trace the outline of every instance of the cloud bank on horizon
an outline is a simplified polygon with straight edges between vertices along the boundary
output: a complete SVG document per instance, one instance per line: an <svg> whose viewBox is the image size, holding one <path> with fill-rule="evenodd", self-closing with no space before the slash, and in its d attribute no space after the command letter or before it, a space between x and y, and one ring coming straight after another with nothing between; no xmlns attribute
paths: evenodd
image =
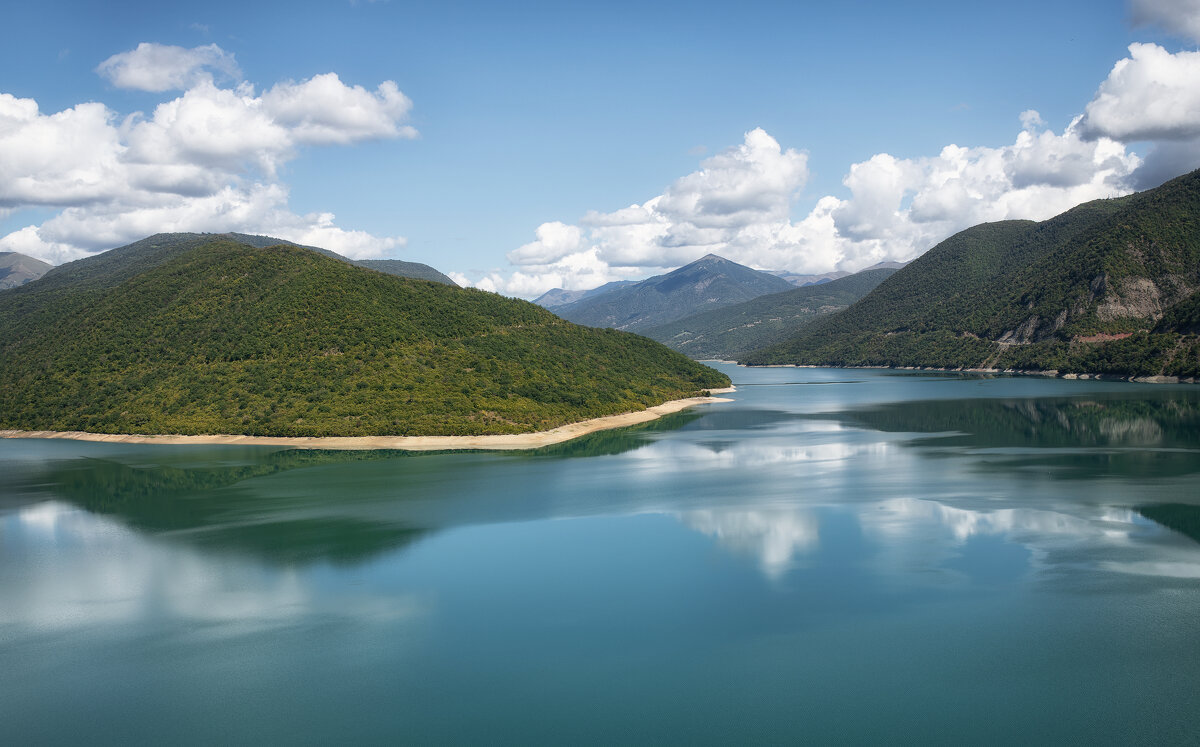
<svg viewBox="0 0 1200 747"><path fill-rule="evenodd" d="M903 160L883 152L851 166L843 181L851 195L847 200L825 195L802 220L791 220L789 209L807 181L806 154L782 146L762 128L746 133L742 144L700 163L700 169L674 182L660 196L610 213L588 212L577 225L544 223L535 230L535 240L506 255L517 269L507 274L498 270L476 280L455 273L457 283L532 298L554 287L578 289L595 287L614 280L645 277L714 253L753 267L815 274L833 269L855 271L882 261L912 259L950 235L978 223L1012 219L1044 220L1083 202L1150 188L1200 165L1200 52L1170 52L1154 43L1134 43L1127 58L1118 61L1084 110L1059 134L1048 128L1036 110L1020 113L1021 130L1011 145L995 148L948 145L936 156ZM1200 0L1181 2L1143 0L1133 5L1135 21L1200 33ZM1145 159L1128 150L1133 143L1152 143Z"/></svg>
<svg viewBox="0 0 1200 747"><path fill-rule="evenodd" d="M1048 218L1081 202L1148 188L1200 166L1200 51L1173 52L1155 43L1134 43L1099 84L1084 109L1060 130L1048 125L1037 111L1014 112L1014 139L999 147L950 144L931 156L900 158L885 152L847 167L841 196L804 194L811 178L804 144L782 143L761 127L745 132L741 142L700 162L696 170L669 183L659 194L619 209L590 210L573 222L542 222L529 241L506 254L510 265L484 274L448 272L458 283L531 298L553 287L577 289L663 272L712 252L755 267L806 272L853 270L888 259L911 259L956 231L987 220ZM156 95L160 99L151 112L120 113L99 102L86 102L48 115L35 100L0 92L0 217L24 210L51 216L0 237L0 251L16 251L59 263L165 231L237 231L272 235L361 258L397 253L406 239L340 227L330 213L297 214L289 206L289 190L280 168L308 149L418 136L408 122L413 103L390 79L371 89L343 82L333 71L299 81L283 80L261 91L245 80L235 56L215 44L190 48L145 42L101 61L94 71L114 88ZM1155 27L1177 37L1200 42L1200 0L1130 0L1130 22L1136 27ZM793 215L803 197L807 214Z"/></svg>
<svg viewBox="0 0 1200 747"><path fill-rule="evenodd" d="M342 82L334 72L304 80L280 82L260 94L241 78L234 56L213 44L192 49L146 43L102 61L95 71L116 87L154 93L183 92L157 105L150 116L139 111L122 117L100 102L87 102L53 114L43 114L35 100L0 93L0 210L35 207L61 210L42 224L27 226L0 238L0 251L16 251L59 264L161 232L194 231L259 233L329 248L352 257L377 256L404 245L403 237L381 237L336 226L332 213L297 215L288 208L288 189L278 178L279 167L296 156L298 148L346 144L384 138L416 138L417 131L404 123L413 104L392 81L384 81L374 91Z"/></svg>

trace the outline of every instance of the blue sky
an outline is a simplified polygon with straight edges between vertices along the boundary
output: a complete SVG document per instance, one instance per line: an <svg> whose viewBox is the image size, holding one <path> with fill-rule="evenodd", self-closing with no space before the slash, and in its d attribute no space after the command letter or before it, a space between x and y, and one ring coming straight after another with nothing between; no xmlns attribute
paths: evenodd
<svg viewBox="0 0 1200 747"><path fill-rule="evenodd" d="M980 4L944 3L467 3L362 2L285 3L41 3L6 7L10 37L0 51L0 92L11 109L7 131L0 110L0 226L0 247L62 262L161 230L237 230L277 235L361 256L393 256L424 262L490 289L528 297L555 285L588 287L620 277L641 277L713 251L754 266L801 271L856 268L883 259L908 258L968 224L1007 217L1044 218L1084 199L1127 192L1200 164L1197 131L1156 109L1143 95L1156 82L1188 119L1200 119L1196 96L1178 94L1200 86L1193 52L1200 10L1194 0ZM187 120L155 109L185 97L247 108L264 128L258 140L236 119ZM171 89L137 77L155 49L185 67ZM53 138L68 138L80 153L38 151ZM1129 81L1111 79L1120 60L1146 73ZM329 113L345 102L364 104L361 120ZM89 101L104 105L86 116L53 118ZM408 104L378 87L391 80ZM1153 45L1133 60L1130 43ZM949 144L972 150L945 156Z"/></svg>

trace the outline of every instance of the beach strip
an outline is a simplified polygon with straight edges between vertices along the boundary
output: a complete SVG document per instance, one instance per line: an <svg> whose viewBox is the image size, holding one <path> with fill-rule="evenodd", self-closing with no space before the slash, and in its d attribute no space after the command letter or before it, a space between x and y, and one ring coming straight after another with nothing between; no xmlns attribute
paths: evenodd
<svg viewBox="0 0 1200 747"><path fill-rule="evenodd" d="M38 431L0 430L0 438L28 438L59 439L126 444L185 445L250 445L351 450L389 449L415 451L461 449L484 450L521 450L553 445L599 431L641 424L701 404L733 401L711 395L735 392L735 386L724 389L710 390L710 396L673 400L644 410L597 418L564 425L550 430L519 434L466 436L375 436L353 437L284 437L233 435L143 435L91 433L78 431Z"/></svg>

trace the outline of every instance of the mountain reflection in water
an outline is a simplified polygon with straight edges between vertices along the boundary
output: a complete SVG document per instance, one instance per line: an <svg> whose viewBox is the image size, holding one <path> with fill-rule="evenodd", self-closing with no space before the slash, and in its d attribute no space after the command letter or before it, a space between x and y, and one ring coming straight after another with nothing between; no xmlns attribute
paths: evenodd
<svg viewBox="0 0 1200 747"><path fill-rule="evenodd" d="M13 744L74 743L98 736L112 742L315 742L524 743L777 741L974 743L1009 742L1185 743L1192 738L1200 675L1195 622L1200 616L1200 389L1086 381L796 369L745 370L724 366L741 386L734 399L638 426L526 452L353 452L222 446L188 448L20 439L0 442L0 678L7 700L5 735Z"/></svg>
<svg viewBox="0 0 1200 747"><path fill-rule="evenodd" d="M951 527L953 541L961 543L974 534L1048 536L1094 529L1104 509L1073 501L1043 506L993 506L957 488L958 471L936 466L951 459L967 472L993 474L1017 481L1185 478L1200 472L1200 397L1186 389L1130 396L921 400L857 407L827 414L733 405L685 411L641 426L602 432L542 449L500 453L241 449L220 460L179 449L157 463L135 450L136 458L79 458L48 461L26 481L42 499L65 500L94 514L112 516L131 528L219 552L247 553L273 563L355 563L398 549L450 526L562 516L665 513L734 553L755 558L764 575L778 578L821 544L821 506L873 503L876 510L858 509L864 531L880 531L882 517L905 514ZM1119 523L1128 524L1136 514L1197 540L1200 509L1168 491L1150 502L1129 501ZM570 481L556 494L541 490L547 473ZM611 469L592 459L620 459Z"/></svg>
<svg viewBox="0 0 1200 747"><path fill-rule="evenodd" d="M846 426L888 433L919 434L907 443L931 456L960 453L964 449L980 453L992 451L976 465L982 471L1032 470L1050 472L1059 479L1095 479L1100 477L1181 476L1200 472L1200 393L1172 390L1156 394L1099 399L1087 398L998 399L901 402L811 417L836 421Z"/></svg>

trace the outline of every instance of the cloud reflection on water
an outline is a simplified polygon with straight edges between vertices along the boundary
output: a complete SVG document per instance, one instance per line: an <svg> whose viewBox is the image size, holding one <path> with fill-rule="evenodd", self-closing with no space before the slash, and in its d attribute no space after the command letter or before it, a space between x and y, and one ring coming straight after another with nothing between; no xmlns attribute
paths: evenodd
<svg viewBox="0 0 1200 747"><path fill-rule="evenodd" d="M760 568L768 578L778 579L792 568L796 556L816 550L819 544L819 526L816 517L807 512L786 508L765 508L760 510L714 509L689 511L676 514L676 518L689 528L715 538L720 545L733 553L757 558Z"/></svg>
<svg viewBox="0 0 1200 747"><path fill-rule="evenodd" d="M60 502L42 502L0 518L0 531L6 542L0 545L1 573L21 579L3 584L7 595L0 609L0 626L11 626L42 634L144 622L148 619L186 621L210 636L238 635L290 625L297 621L325 618L384 621L419 618L426 613L426 602L414 595L380 595L348 590L335 594L310 588L314 577L295 568L265 568L202 552L185 543L172 542L168 536L154 541L117 523Z"/></svg>

